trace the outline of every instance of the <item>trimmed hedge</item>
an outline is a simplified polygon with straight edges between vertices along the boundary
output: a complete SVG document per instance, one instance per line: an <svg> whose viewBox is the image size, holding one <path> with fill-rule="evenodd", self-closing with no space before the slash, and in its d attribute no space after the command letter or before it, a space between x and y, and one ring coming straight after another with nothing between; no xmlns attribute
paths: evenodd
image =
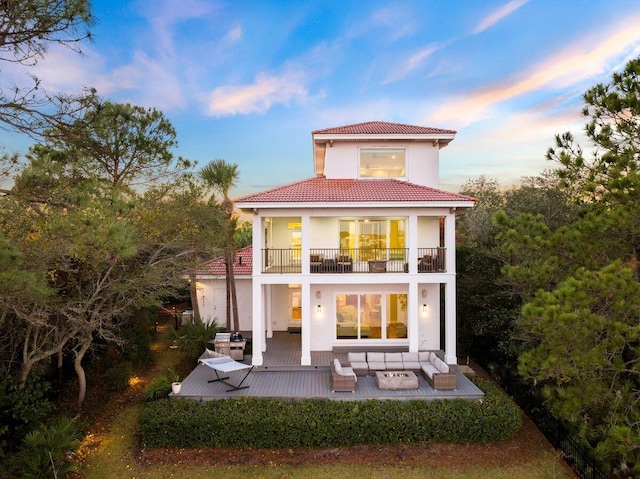
<svg viewBox="0 0 640 479"><path fill-rule="evenodd" d="M244 447L265 448L346 446L360 444L381 444L439 442L467 443L493 441L509 438L518 431L522 423L520 408L505 394L488 381L477 380L486 394L483 400L473 401L458 399L453 400L365 401L299 400L264 399L247 397L201 402L185 399L172 399L148 404L142 415L140 427L143 445L148 448L159 447L197 448L202 447Z"/></svg>

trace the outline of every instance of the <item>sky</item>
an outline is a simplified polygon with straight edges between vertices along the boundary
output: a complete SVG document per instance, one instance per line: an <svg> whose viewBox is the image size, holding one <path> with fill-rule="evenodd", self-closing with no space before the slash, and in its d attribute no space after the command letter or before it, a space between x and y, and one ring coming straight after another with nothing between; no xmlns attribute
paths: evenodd
<svg viewBox="0 0 640 479"><path fill-rule="evenodd" d="M199 166L220 158L239 165L240 180L232 196L241 196L313 176L311 131L367 121L385 121L456 130L456 139L440 152L442 190L457 191L468 180L484 175L507 187L556 166L544 158L556 135L569 131L584 142L583 92L599 83L605 83L631 59L640 56L640 2L633 0L413 0L395 1L363 0L346 1L270 0L92 0L96 22L93 42L81 44L82 56L64 47L52 47L34 70L47 90L65 92L93 86L104 99L160 109L177 130L177 155L197 161ZM25 151L31 140L3 132L0 141L11 151Z"/></svg>

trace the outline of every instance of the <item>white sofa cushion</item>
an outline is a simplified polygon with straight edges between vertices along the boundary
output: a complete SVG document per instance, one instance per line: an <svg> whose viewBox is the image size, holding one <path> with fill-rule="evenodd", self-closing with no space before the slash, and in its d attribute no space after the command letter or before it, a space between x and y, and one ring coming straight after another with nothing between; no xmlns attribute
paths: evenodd
<svg viewBox="0 0 640 479"><path fill-rule="evenodd" d="M342 375L343 371L343 369L339 359L335 358L334 361L334 368L337 374L338 374Z"/></svg>
<svg viewBox="0 0 640 479"><path fill-rule="evenodd" d="M430 361L430 354L432 354L428 351L420 351L419 353L418 351L418 356L419 360L421 363Z"/></svg>
<svg viewBox="0 0 640 479"><path fill-rule="evenodd" d="M386 353L385 354L385 361L388 362L402 362L402 353L400 352L388 352Z"/></svg>
<svg viewBox="0 0 640 479"><path fill-rule="evenodd" d="M422 371L430 378L432 379L434 374L438 374L439 370L429 362L423 362L421 366Z"/></svg>
<svg viewBox="0 0 640 479"><path fill-rule="evenodd" d="M366 356L366 352L349 352L348 355L348 360L350 363L357 362L366 362L367 360Z"/></svg>
<svg viewBox="0 0 640 479"><path fill-rule="evenodd" d="M351 367L343 367L342 370L341 376L352 376L354 377L356 382L357 382L357 376Z"/></svg>
<svg viewBox="0 0 640 479"><path fill-rule="evenodd" d="M385 354L385 362L386 370L404 370L402 359L402 354L399 352L389 352Z"/></svg>
<svg viewBox="0 0 640 479"><path fill-rule="evenodd" d="M384 370L386 369L385 356L385 352L367 352L367 360L370 371Z"/></svg>
<svg viewBox="0 0 640 479"><path fill-rule="evenodd" d="M419 355L418 353L402 352L403 369L408 370L420 370L421 366L420 367Z"/></svg>
<svg viewBox="0 0 640 479"><path fill-rule="evenodd" d="M369 370L369 366L366 359L366 352L349 352L348 357L349 363L352 368L361 372Z"/></svg>
<svg viewBox="0 0 640 479"><path fill-rule="evenodd" d="M439 358L436 357L436 358L433 363L434 365L438 370L440 372L445 374L450 372L449 367L446 363Z"/></svg>

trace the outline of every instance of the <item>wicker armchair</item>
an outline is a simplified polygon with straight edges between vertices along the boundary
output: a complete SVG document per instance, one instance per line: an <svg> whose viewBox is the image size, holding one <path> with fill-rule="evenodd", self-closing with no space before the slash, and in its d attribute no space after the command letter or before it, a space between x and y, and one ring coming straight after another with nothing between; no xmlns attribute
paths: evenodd
<svg viewBox="0 0 640 479"><path fill-rule="evenodd" d="M332 392L350 392L354 393L357 379L355 374L351 368L347 367L342 367L337 359L336 359L330 363L331 373L331 386ZM336 368L339 366L338 371Z"/></svg>

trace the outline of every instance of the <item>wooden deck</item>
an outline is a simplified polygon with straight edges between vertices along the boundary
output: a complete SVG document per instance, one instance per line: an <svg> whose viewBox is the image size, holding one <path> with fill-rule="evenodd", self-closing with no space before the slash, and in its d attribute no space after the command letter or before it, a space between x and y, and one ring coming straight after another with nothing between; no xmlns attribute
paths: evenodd
<svg viewBox="0 0 640 479"><path fill-rule="evenodd" d="M418 399L427 400L459 398L473 400L481 399L485 394L464 375L457 371L457 389L452 391L435 391L423 376L419 375L419 388L415 390L379 390L375 376L358 377L355 393L345 392L331 393L331 378L329 364L336 357L346 364L346 353L322 352L312 352L312 366L300 366L300 335L283 332L279 332L267 341L267 348L262 366L254 368L243 383L249 388L228 392L229 386L219 382L207 382L216 378L216 371L200 363L183 381L180 394L175 396L205 401L233 397L258 397L299 399L314 398L341 400L393 399L398 400ZM241 370L229 374L228 384L238 385L248 370ZM245 356L244 363L251 364L251 356Z"/></svg>

